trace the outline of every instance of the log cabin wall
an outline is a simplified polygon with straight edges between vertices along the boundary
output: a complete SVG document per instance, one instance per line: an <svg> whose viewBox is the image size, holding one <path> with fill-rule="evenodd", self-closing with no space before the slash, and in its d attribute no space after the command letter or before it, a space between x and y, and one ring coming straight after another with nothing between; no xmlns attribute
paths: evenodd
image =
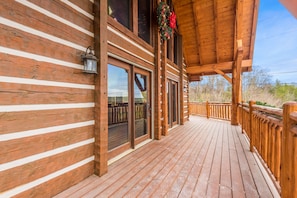
<svg viewBox="0 0 297 198"><path fill-rule="evenodd" d="M9 1L0 1L0 26L1 30L0 49L0 176L0 195L11 197L41 197L45 195L53 196L94 173L95 145L94 126L96 121L94 115L95 99L95 75L82 73L83 66L81 60L81 56L88 46L94 46L94 21L93 0L80 1L76 0L50 1L31 0L27 1L21 0ZM151 72L152 122L152 138L161 139L161 133L166 135L167 129L165 104L166 89L161 88L169 78L179 83L179 99L184 98L179 104L179 119L178 124L183 124L188 118L188 78L184 68L166 60L166 68L162 74L160 49L163 49L154 23L152 34L152 43L148 44L108 15L107 36L108 45L107 50L108 57ZM153 1L155 8L158 1Z"/></svg>
<svg viewBox="0 0 297 198"><path fill-rule="evenodd" d="M90 0L80 1L71 0L59 1L20 0L12 1L0 1L0 129L0 192L4 192L0 197L41 197L54 195L94 173L94 74L86 74L82 72L81 54L83 54L88 46L93 46L94 41L93 24L93 4Z"/></svg>

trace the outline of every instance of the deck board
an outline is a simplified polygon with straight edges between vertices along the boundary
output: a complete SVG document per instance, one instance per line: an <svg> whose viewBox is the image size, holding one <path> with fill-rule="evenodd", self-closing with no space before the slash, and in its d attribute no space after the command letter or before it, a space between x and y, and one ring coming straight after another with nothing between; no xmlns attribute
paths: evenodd
<svg viewBox="0 0 297 198"><path fill-rule="evenodd" d="M108 173L101 177L91 176L83 181L56 196L56 198L69 197L273 197L270 189L253 155L249 150L249 146L239 127L231 126L229 122L192 116L186 124L170 130L169 135L158 141L153 141L147 144L110 165Z"/></svg>

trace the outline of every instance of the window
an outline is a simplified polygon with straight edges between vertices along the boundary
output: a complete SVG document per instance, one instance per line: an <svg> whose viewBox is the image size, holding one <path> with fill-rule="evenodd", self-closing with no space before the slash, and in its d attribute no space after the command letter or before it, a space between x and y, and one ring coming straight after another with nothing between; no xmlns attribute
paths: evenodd
<svg viewBox="0 0 297 198"><path fill-rule="evenodd" d="M112 17L117 21L129 29L132 30L132 0L108 0L108 14Z"/></svg>
<svg viewBox="0 0 297 198"><path fill-rule="evenodd" d="M152 6L151 0L138 0L138 36L148 43L150 44L151 40L151 12L151 4Z"/></svg>
<svg viewBox="0 0 297 198"><path fill-rule="evenodd" d="M182 64L182 38L179 34L175 33L174 33L173 37L169 40L167 42L167 58L175 63L176 65L181 66Z"/></svg>
<svg viewBox="0 0 297 198"><path fill-rule="evenodd" d="M115 20L123 25L134 33L139 37L148 43L151 44L152 37L151 26L152 28L151 22L152 24L152 0L108 0L108 15L114 18L114 20Z"/></svg>

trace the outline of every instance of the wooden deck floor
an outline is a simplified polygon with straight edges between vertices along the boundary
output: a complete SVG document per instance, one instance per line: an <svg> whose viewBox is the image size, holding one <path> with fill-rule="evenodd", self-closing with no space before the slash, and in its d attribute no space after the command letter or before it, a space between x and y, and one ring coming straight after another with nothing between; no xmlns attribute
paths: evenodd
<svg viewBox="0 0 297 198"><path fill-rule="evenodd" d="M187 124L172 129L167 137L163 137L161 141L153 141L147 144L110 165L108 173L102 177L92 176L87 179L56 196L56 198L65 197L170 197L248 197L273 197L273 192L267 183L252 153L248 150L249 146L239 127L231 126L229 122L215 120L192 116Z"/></svg>

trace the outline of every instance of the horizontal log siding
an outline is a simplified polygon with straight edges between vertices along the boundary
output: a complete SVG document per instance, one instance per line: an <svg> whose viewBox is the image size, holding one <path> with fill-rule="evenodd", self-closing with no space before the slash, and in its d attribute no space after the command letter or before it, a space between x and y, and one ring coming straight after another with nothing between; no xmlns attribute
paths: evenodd
<svg viewBox="0 0 297 198"><path fill-rule="evenodd" d="M107 35L108 39L108 52L120 57L126 59L125 61L129 61L140 65L148 68L154 66L155 62L155 58L154 51L153 47L144 42L144 41L134 34L126 29L122 25L115 21L110 17L108 19L108 28L107 26L108 31Z"/></svg>
<svg viewBox="0 0 297 198"><path fill-rule="evenodd" d="M38 197L55 195L92 174L94 169L94 75L81 73L82 65L80 56L88 46L93 45L93 4L90 0L80 1L41 1L37 0L23 1L0 1L0 27L1 31L0 40L0 133L0 196L9 197Z"/></svg>

